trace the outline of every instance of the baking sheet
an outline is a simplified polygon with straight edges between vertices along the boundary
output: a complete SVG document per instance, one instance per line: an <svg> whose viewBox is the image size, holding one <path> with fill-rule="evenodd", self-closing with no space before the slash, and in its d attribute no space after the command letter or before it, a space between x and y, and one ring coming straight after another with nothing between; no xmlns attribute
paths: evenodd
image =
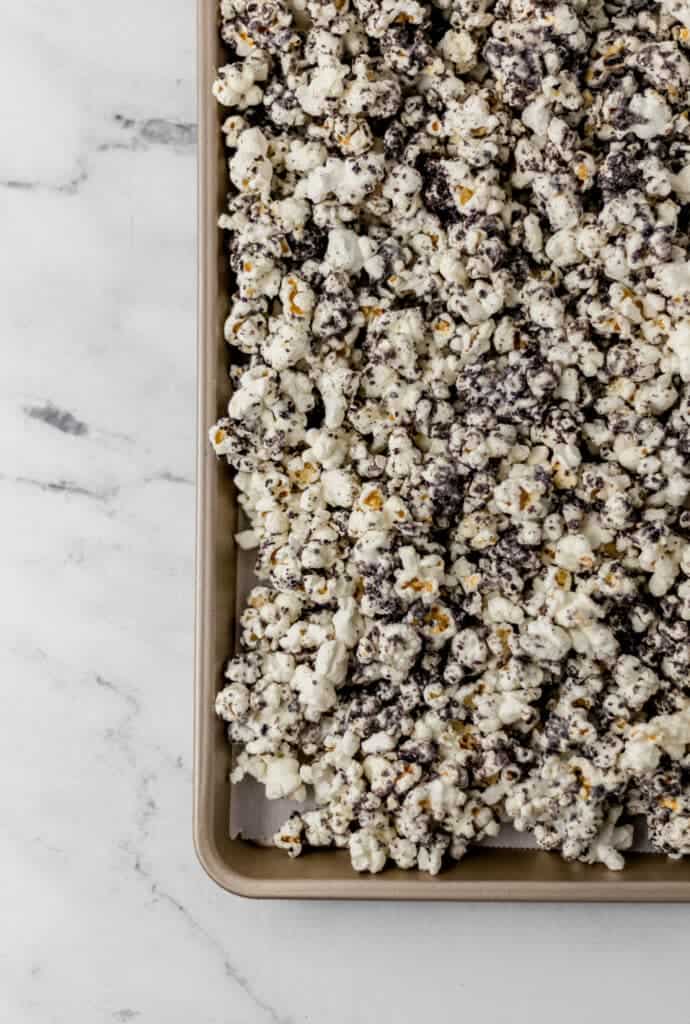
<svg viewBox="0 0 690 1024"><path fill-rule="evenodd" d="M657 856L630 855L624 872L611 872L601 865L587 866L531 849L488 849L449 866L439 877L391 868L373 877L355 874L345 851L317 851L293 861L277 848L239 838L231 839L228 813L231 751L222 722L214 712L214 697L223 684L224 667L234 648L228 626L235 621L237 604L236 563L237 498L227 467L218 461L208 443L208 426L224 412L228 399L228 351L222 335L231 284L217 219L225 204L227 189L227 157L220 130L223 115L210 92L217 68L227 57L220 40L218 0L198 0L199 138L199 289L197 448L197 559L194 730L194 843L201 866L216 884L229 892L252 898L460 901L690 902L690 863ZM261 792L235 787L231 795L246 804L235 817L260 834Z"/></svg>

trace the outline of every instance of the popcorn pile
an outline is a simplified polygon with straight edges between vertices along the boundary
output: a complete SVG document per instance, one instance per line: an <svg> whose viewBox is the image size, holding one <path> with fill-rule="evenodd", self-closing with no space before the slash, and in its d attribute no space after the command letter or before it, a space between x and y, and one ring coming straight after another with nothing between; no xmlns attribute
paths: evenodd
<svg viewBox="0 0 690 1024"><path fill-rule="evenodd" d="M644 815L654 849L678 858L690 848L690 0L222 0L222 34L230 55L213 88L230 113L224 124L232 189L222 218L236 288L224 332L232 351L233 398L210 434L215 451L231 464L249 528L237 540L257 552L257 585L242 617L242 652L230 662L216 707L240 747L233 779L251 775L263 783L267 797L311 801L312 810L292 815L274 839L294 857L306 847L347 847L355 870L376 872L389 863L433 873L508 822L566 858L620 868L632 838L631 815Z"/></svg>

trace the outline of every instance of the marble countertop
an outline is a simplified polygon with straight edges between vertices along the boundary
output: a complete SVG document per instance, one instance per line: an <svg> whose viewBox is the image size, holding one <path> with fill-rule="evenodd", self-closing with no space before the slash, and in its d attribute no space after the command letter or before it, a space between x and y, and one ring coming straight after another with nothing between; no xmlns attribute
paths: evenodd
<svg viewBox="0 0 690 1024"><path fill-rule="evenodd" d="M195 384L195 13L193 0L121 0L117 3L35 0L3 7L0 41L0 222L2 226L0 328L6 358L1 379L2 651L2 928L0 932L0 999L9 1024L300 1024L451 1021L477 1013L490 1023L587 1020L598 1006L639 1022L666 1007L668 1020L686 1019L689 907L493 906L253 903L229 896L210 884L196 861L191 838L191 754Z"/></svg>

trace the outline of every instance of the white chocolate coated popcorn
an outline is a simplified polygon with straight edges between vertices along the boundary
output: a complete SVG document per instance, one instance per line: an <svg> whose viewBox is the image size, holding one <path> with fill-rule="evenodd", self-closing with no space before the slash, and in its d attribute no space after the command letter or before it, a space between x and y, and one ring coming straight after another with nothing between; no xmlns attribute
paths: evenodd
<svg viewBox="0 0 690 1024"><path fill-rule="evenodd" d="M213 89L227 113L223 126L230 192L220 221L232 284L224 335L230 349L232 397L209 440L233 468L244 522L235 541L255 550L258 581L241 616L241 644L215 706L239 752L232 778L256 777L270 799L311 800L313 809L293 814L274 839L292 857L313 846L347 848L356 871L379 872L389 863L434 874L508 821L567 858L619 869L632 840L630 815L644 815L654 849L677 858L690 852L690 443L690 7L684 0L595 3L536 0L261 0L222 0L220 20L228 54Z"/></svg>

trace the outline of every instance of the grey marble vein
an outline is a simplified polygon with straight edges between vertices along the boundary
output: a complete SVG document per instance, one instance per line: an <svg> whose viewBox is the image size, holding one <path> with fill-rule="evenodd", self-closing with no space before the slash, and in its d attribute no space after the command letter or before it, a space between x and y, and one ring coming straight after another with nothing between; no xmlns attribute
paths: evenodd
<svg viewBox="0 0 690 1024"><path fill-rule="evenodd" d="M125 717L115 726L108 727L104 734L106 741L117 746L126 757L132 766L136 766L136 753L132 746L130 733L134 720L141 714L141 702L138 698L122 689L119 685L97 673L95 677L96 685L113 693L122 701L126 709ZM146 788L145 782L141 788Z"/></svg>
<svg viewBox="0 0 690 1024"><path fill-rule="evenodd" d="M0 187L9 190L28 192L47 192L63 195L76 195L89 177L88 152L106 153L119 150L135 151L153 147L166 147L174 151L195 150L198 134L196 123L159 117L135 119L117 113L113 120L118 128L127 134L126 138L110 139L98 143L79 157L75 171L65 180L51 181L40 178L28 178L14 177L0 178Z"/></svg>
<svg viewBox="0 0 690 1024"><path fill-rule="evenodd" d="M78 436L83 436L87 434L89 429L87 424L68 411L61 409L52 402L48 401L41 405L29 406L24 407L25 414L31 419L37 420L63 433Z"/></svg>
<svg viewBox="0 0 690 1024"><path fill-rule="evenodd" d="M203 940L207 946L220 956L225 976L232 981L241 989L256 1008L263 1012L267 1019L275 1024L295 1024L293 1017L283 1014L260 997L247 977L230 961L222 944L199 922L186 905L162 887L154 878L150 870L143 865L141 860L137 855L134 865L135 874L145 882L154 901L161 901L175 910L185 921L188 927Z"/></svg>
<svg viewBox="0 0 690 1024"><path fill-rule="evenodd" d="M170 471L161 471L145 478L145 483L158 482L165 482L183 485L194 485L194 478L174 473Z"/></svg>
<svg viewBox="0 0 690 1024"><path fill-rule="evenodd" d="M64 181L52 182L39 179L0 179L0 187L10 190L24 191L49 192L58 194L75 195L88 179L88 171L85 166L80 166L78 170L70 177Z"/></svg>
<svg viewBox="0 0 690 1024"><path fill-rule="evenodd" d="M98 490L82 486L68 480L46 481L24 476L10 477L0 473L0 481L9 481L22 486L33 488L50 493L58 493L87 498L94 501L107 502L119 493L119 487L107 488Z"/></svg>
<svg viewBox="0 0 690 1024"><path fill-rule="evenodd" d="M169 145L180 147L195 146L197 141L197 124L176 122L158 118L151 118L145 121L140 122L138 128L141 138L147 143L160 145Z"/></svg>
<svg viewBox="0 0 690 1024"><path fill-rule="evenodd" d="M174 149L186 149L195 147L197 142L197 127L195 123L178 121L157 117L152 117L140 120L118 114L113 118L116 124L128 137L100 143L97 148L101 153L113 150L135 150L153 146L164 146Z"/></svg>

